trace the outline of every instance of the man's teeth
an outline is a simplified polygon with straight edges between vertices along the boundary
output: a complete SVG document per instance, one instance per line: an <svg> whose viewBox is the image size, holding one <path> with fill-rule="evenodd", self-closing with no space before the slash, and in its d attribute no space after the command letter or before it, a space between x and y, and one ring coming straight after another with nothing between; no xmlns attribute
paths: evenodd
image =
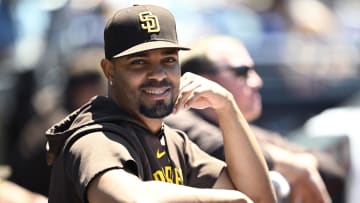
<svg viewBox="0 0 360 203"><path fill-rule="evenodd" d="M166 91L164 90L145 90L146 93L150 94L159 95L164 93Z"/></svg>

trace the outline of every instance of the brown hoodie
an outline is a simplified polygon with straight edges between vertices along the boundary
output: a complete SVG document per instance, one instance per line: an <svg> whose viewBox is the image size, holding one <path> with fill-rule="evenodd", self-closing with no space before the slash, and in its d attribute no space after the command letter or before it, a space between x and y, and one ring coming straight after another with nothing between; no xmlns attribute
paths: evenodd
<svg viewBox="0 0 360 203"><path fill-rule="evenodd" d="M93 98L86 104L49 129L46 133L47 139L48 162L52 167L49 197L49 203L56 202L65 202L69 203L86 202L86 190L89 183L98 175L112 169L123 169L137 176L142 180L156 180L204 188L212 187L225 164L204 152L189 140L185 134L164 125L158 134L153 134L140 122L136 120L120 109L110 98L98 96Z"/></svg>

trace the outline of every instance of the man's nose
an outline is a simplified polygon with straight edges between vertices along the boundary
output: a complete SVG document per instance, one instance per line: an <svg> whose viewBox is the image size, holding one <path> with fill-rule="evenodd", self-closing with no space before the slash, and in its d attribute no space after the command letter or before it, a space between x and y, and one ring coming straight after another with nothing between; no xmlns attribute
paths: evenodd
<svg viewBox="0 0 360 203"><path fill-rule="evenodd" d="M248 86L258 89L262 88L263 84L263 82L261 78L257 73L256 71L249 71L247 81Z"/></svg>
<svg viewBox="0 0 360 203"><path fill-rule="evenodd" d="M166 79L167 75L166 71L162 65L158 64L154 64L151 68L151 71L149 73L149 79L157 80L158 81L162 81L165 77Z"/></svg>

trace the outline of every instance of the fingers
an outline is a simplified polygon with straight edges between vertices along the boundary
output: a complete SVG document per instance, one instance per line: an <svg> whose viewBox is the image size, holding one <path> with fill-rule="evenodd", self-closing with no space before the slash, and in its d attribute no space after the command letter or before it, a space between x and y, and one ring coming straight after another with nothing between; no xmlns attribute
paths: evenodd
<svg viewBox="0 0 360 203"><path fill-rule="evenodd" d="M175 104L173 113L175 113L181 109L187 109L191 108L202 109L209 107L215 109L219 109L223 107L233 98L229 96L231 94L224 88L218 84L205 78L195 74L189 73L185 73L181 78L179 95Z"/></svg>
<svg viewBox="0 0 360 203"><path fill-rule="evenodd" d="M202 84L197 83L193 78L189 77L183 77L181 78L180 89L179 94L177 100L175 104L175 113L180 110L183 109L188 109L189 107L188 103L189 99L193 97L194 93L194 90L198 88Z"/></svg>
<svg viewBox="0 0 360 203"><path fill-rule="evenodd" d="M291 189L291 203L299 203L297 202L306 203L330 203L332 202L330 197L327 191L322 186L317 183L312 179L306 179L308 180L303 180L296 183L292 184Z"/></svg>
<svg viewBox="0 0 360 203"><path fill-rule="evenodd" d="M205 100L208 98L206 98L204 93L209 91L210 87L207 79L201 77L191 73L186 73L181 79L179 95L175 104L175 113L181 109L198 108L204 108L208 106L210 104Z"/></svg>

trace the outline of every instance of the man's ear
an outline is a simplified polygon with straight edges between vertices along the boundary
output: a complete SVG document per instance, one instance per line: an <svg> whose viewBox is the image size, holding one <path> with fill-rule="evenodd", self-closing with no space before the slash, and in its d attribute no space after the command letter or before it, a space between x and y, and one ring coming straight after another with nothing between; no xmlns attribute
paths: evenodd
<svg viewBox="0 0 360 203"><path fill-rule="evenodd" d="M113 64L110 60L106 59L102 59L101 62L101 67L103 72L105 76L108 80L109 81L113 81L114 69Z"/></svg>

